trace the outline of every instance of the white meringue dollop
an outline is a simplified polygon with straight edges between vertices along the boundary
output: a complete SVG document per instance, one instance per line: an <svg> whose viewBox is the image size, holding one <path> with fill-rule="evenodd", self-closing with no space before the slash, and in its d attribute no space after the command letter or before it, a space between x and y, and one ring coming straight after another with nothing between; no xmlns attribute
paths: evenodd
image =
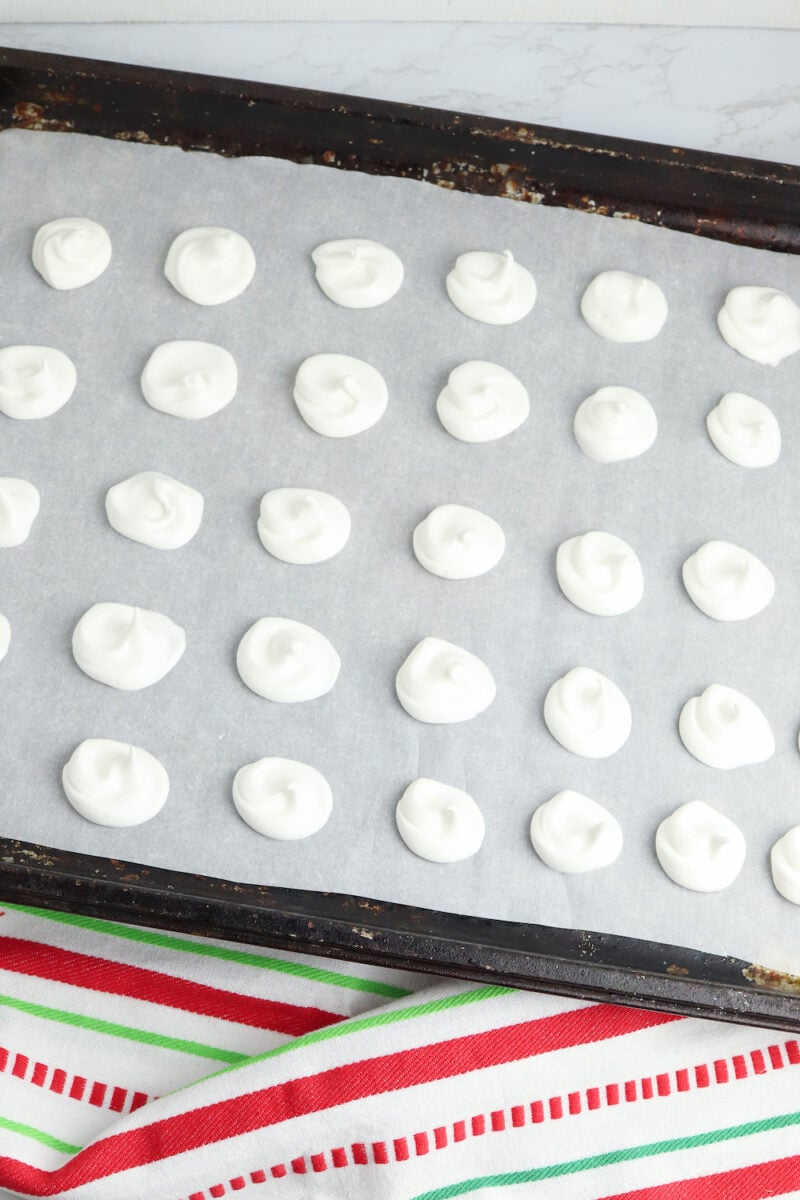
<svg viewBox="0 0 800 1200"><path fill-rule="evenodd" d="M338 354L317 354L305 359L298 369L293 394L299 413L308 426L323 436L339 438L360 433L376 424L384 414L388 401L388 390L384 379L378 370L360 359Z"/></svg>
<svg viewBox="0 0 800 1200"><path fill-rule="evenodd" d="M450 372L447 385L440 393L436 405L438 417L446 431L461 441L472 443L481 443L499 439L516 430L529 416L530 402L527 390L513 373L494 363L477 360L461 364Z"/></svg>
<svg viewBox="0 0 800 1200"><path fill-rule="evenodd" d="M537 808L531 820L530 835L533 848L547 866L564 873L582 873L606 867L617 859L622 849L623 837L620 825L608 810L596 801L576 791L566 790L557 794Z"/></svg>
<svg viewBox="0 0 800 1200"><path fill-rule="evenodd" d="M280 757L265 757L239 768L235 776L232 789L234 807L244 821L259 834L278 840L299 840L315 834L325 825L331 815L333 800L330 785L320 772L308 764Z"/></svg>
<svg viewBox="0 0 800 1200"><path fill-rule="evenodd" d="M182 657L186 646L185 631L164 614L114 602L102 602L94 605L83 614L73 631L72 648L76 663L89 677L119 690L132 691L148 687L165 677Z"/></svg>
<svg viewBox="0 0 800 1200"><path fill-rule="evenodd" d="M0 411L12 418L22 420L45 418L58 411L72 396L77 382L76 369L70 358L61 351L51 347L24 345L14 345L0 349Z"/></svg>
<svg viewBox="0 0 800 1200"><path fill-rule="evenodd" d="M154 817L163 807L169 793L169 777L161 762L145 749L111 739L93 738L81 742L63 768L62 783L67 800L80 815L93 823L118 828L137 826Z"/></svg>
<svg viewBox="0 0 800 1200"><path fill-rule="evenodd" d="M0 662L6 657L10 646L11 638L11 627L7 617L2 613L0 613Z"/></svg>
<svg viewBox="0 0 800 1200"><path fill-rule="evenodd" d="M661 331L668 314L667 301L661 288L650 279L623 271L613 270L603 272L594 278L583 294L580 307L583 317L592 330L608 340L623 343L637 343L651 340Z"/></svg>
<svg viewBox="0 0 800 1200"><path fill-rule="evenodd" d="M713 540L704 544L684 562L682 570L683 581L690 598L703 613L719 621L740 621L753 616L765 608L774 595L775 581L769 569L751 552L727 541Z"/></svg>
<svg viewBox="0 0 800 1200"><path fill-rule="evenodd" d="M236 362L228 351L215 344L193 341L174 341L161 344L153 351L144 368L141 378L141 387L145 399L152 408L174 416L192 420L205 418L218 412L234 398L239 383Z"/></svg>
<svg viewBox="0 0 800 1200"><path fill-rule="evenodd" d="M326 561L340 552L348 540L351 529L351 519L347 508L339 499L325 492L300 488L279 488L267 492L261 500L258 533L264 548L275 557L285 562L295 564L311 564Z"/></svg>
<svg viewBox="0 0 800 1200"><path fill-rule="evenodd" d="M292 703L316 699L329 692L338 678L341 662L338 654L328 639L312 627L294 620L283 618L261 618L250 627L239 643L236 660L238 672L244 683L255 693L273 702Z"/></svg>
<svg viewBox="0 0 800 1200"><path fill-rule="evenodd" d="M34 521L40 510L40 496L37 488L28 481L13 477L0 477L0 548L16 547L25 542L29 535Z"/></svg>
<svg viewBox="0 0 800 1200"><path fill-rule="evenodd" d="M423 521L418 524L413 533L413 549L418 562L431 573L445 579L458 580L476 577L489 572L500 560L505 550L505 536L499 524L486 514L464 505L447 504L434 508Z"/></svg>
<svg viewBox="0 0 800 1200"><path fill-rule="evenodd" d="M784 898L795 904L800 905L800 825L796 825L787 831L771 848L771 873L775 888Z"/></svg>
<svg viewBox="0 0 800 1200"><path fill-rule="evenodd" d="M786 357L800 350L800 309L789 296L780 290L756 286L738 286L729 291L717 318L719 330L727 344L744 357L768 365L777 365Z"/></svg>
<svg viewBox="0 0 800 1200"><path fill-rule="evenodd" d="M168 251L164 271L169 282L184 297L200 305L207 306L222 304L236 298L248 287L255 273L256 262L252 247L242 235L228 229L216 227L196 227L183 232L174 239Z"/></svg>
<svg viewBox="0 0 800 1200"><path fill-rule="evenodd" d="M401 704L408 714L422 722L434 724L454 723L469 720L486 710L495 698L497 686L487 666L474 654L452 643L436 637L426 637L419 642L401 665L396 677L396 693Z"/></svg>
<svg viewBox="0 0 800 1200"><path fill-rule="evenodd" d="M774 464L781 453L781 434L777 419L768 407L760 401L744 393L732 392L724 394L719 403L708 415L706 421L708 432L712 442L721 454L735 464L749 468L760 468Z"/></svg>
<svg viewBox="0 0 800 1200"><path fill-rule="evenodd" d="M574 433L579 446L588 457L603 463L616 462L636 457L644 453L654 443L658 429L657 417L651 404L641 393L626 387L610 386L601 388L583 401L576 412L573 423Z"/></svg>
<svg viewBox="0 0 800 1200"><path fill-rule="evenodd" d="M330 299L341 306L354 309L372 308L385 303L397 293L403 283L404 271L402 262L396 253L383 244L367 239L341 239L321 244L312 253L316 279L323 293Z"/></svg>
<svg viewBox="0 0 800 1200"><path fill-rule="evenodd" d="M732 884L740 872L745 859L746 847L744 836L734 822L703 801L694 800L682 805L660 823L656 832L655 843L656 854L663 870L675 883L690 890L709 893L723 890Z"/></svg>
<svg viewBox="0 0 800 1200"><path fill-rule="evenodd" d="M633 609L641 600L644 588L643 572L638 557L628 543L612 534L601 531L591 531L562 542L556 554L556 572L559 585L565 596L579 608L589 613L602 616L621 615Z"/></svg>
<svg viewBox="0 0 800 1200"><path fill-rule="evenodd" d="M51 221L40 227L35 236L32 251L33 266L50 286L58 290L69 290L81 287L97 279L106 269L110 263L112 252L111 240L105 228L96 222L82 217L67 217Z"/></svg>
<svg viewBox="0 0 800 1200"><path fill-rule="evenodd" d="M755 703L742 693L726 685L712 684L699 696L690 698L683 707L679 720L679 734L686 749L703 764L719 769L728 769L764 762L772 756L775 746L773 734L765 716Z"/></svg>
<svg viewBox="0 0 800 1200"><path fill-rule="evenodd" d="M485 833L485 823L480 808L472 797L463 790L429 778L422 777L415 780L406 788L397 805L395 815L398 832L408 848L419 857L435 863L451 863L465 860L473 856L481 847Z"/></svg>
<svg viewBox="0 0 800 1200"><path fill-rule="evenodd" d="M505 325L521 321L533 308L537 295L536 283L530 271L515 260L510 250L500 252L476 251L460 254L446 279L447 293L453 304L465 315L481 322L496 325Z"/></svg>
<svg viewBox="0 0 800 1200"><path fill-rule="evenodd" d="M167 475L152 471L145 471L132 476L111 487L106 494L105 504L108 521L114 529L127 538L157 549L175 549L186 545L196 534L201 524L204 508L204 499L199 491Z"/></svg>
<svg viewBox="0 0 800 1200"><path fill-rule="evenodd" d="M582 757L597 759L606 758L617 752L626 741L631 731L632 719L629 703L617 685L600 673L584 667L575 667L551 685L544 702L544 720L552 736L566 749Z"/></svg>

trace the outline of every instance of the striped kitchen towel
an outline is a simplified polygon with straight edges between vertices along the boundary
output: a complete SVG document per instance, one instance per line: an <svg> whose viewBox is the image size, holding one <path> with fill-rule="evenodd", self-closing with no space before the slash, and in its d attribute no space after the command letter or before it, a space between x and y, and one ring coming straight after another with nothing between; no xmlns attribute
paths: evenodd
<svg viewBox="0 0 800 1200"><path fill-rule="evenodd" d="M800 1194L800 1043L793 1035L457 982L146 930L98 920L5 904L0 917L0 1195L104 1200L204 1200L242 1195L243 1200L443 1200L463 1196L598 1200L745 1200Z"/></svg>

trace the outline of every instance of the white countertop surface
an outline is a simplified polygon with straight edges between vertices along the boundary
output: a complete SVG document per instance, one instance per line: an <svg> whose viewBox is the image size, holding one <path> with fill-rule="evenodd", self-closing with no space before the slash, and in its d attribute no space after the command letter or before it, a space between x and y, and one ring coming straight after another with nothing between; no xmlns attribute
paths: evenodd
<svg viewBox="0 0 800 1200"><path fill-rule="evenodd" d="M198 24L0 24L0 44L412 102L494 116L800 164L800 30L607 25L561 25L471 22L298 22L214 23Z"/></svg>

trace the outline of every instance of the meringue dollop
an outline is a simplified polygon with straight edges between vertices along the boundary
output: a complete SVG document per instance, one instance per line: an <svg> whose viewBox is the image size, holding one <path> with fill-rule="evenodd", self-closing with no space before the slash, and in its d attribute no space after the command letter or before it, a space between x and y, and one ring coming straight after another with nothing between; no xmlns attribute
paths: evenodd
<svg viewBox="0 0 800 1200"><path fill-rule="evenodd" d="M0 477L0 548L16 547L25 542L29 535L34 521L40 509L40 496L37 488L28 481L13 477Z"/></svg>
<svg viewBox="0 0 800 1200"><path fill-rule="evenodd" d="M325 825L331 815L333 800L330 786L322 774L308 764L280 757L265 757L240 767L235 776L232 789L234 807L244 821L259 834L278 840L299 840L313 835Z"/></svg>
<svg viewBox="0 0 800 1200"><path fill-rule="evenodd" d="M164 614L115 602L101 602L88 609L79 620L73 632L72 649L76 663L89 677L119 690L134 691L150 686L165 677L182 657L186 646L185 631Z"/></svg>
<svg viewBox="0 0 800 1200"><path fill-rule="evenodd" d="M780 455L781 435L777 419L768 407L760 401L744 393L733 392L724 394L719 403L708 415L706 422L709 435L717 450L732 463L748 468L759 468L773 465Z"/></svg>
<svg viewBox="0 0 800 1200"><path fill-rule="evenodd" d="M415 780L406 788L397 805L395 815L398 832L408 848L419 857L435 863L448 863L462 861L471 857L480 849L485 835L485 823L480 808L472 797L463 790L429 778L422 777Z"/></svg>
<svg viewBox="0 0 800 1200"><path fill-rule="evenodd" d="M299 488L279 488L267 492L261 500L258 533L264 548L277 559L294 564L310 564L326 561L340 552L350 536L351 518L347 508L339 499L325 492Z"/></svg>
<svg viewBox="0 0 800 1200"><path fill-rule="evenodd" d="M800 350L800 309L788 295L777 289L755 286L738 286L729 291L717 318L720 333L729 346L743 356L757 362L769 365L777 365L786 357Z"/></svg>
<svg viewBox="0 0 800 1200"><path fill-rule="evenodd" d="M453 304L465 315L481 322L496 325L516 323L525 317L534 306L537 295L536 283L530 271L516 261L510 249L499 253L484 251L474 251L461 254L446 279L447 293Z"/></svg>
<svg viewBox="0 0 800 1200"><path fill-rule="evenodd" d="M297 372L293 395L300 414L307 425L321 435L336 438L349 436L362 432L377 423L385 412L388 401L388 390L384 379L378 370L360 359L338 354L316 354L304 360Z"/></svg>
<svg viewBox="0 0 800 1200"><path fill-rule="evenodd" d="M621 538L603 531L591 531L562 542L556 554L556 572L559 585L565 596L579 608L589 613L606 616L623 614L633 609L641 600L644 587L643 572L638 558L632 548Z"/></svg>
<svg viewBox="0 0 800 1200"><path fill-rule="evenodd" d="M464 505L447 504L436 507L416 527L413 534L413 549L418 562L431 573L440 577L453 580L477 577L489 571L500 561L505 549L505 536L499 524L486 514Z"/></svg>
<svg viewBox="0 0 800 1200"><path fill-rule="evenodd" d="M76 386L77 376L75 366L67 355L52 347L24 345L14 345L0 349L0 411L12 418L22 420L45 418L56 412L70 399Z"/></svg>
<svg viewBox="0 0 800 1200"><path fill-rule="evenodd" d="M491 362L476 360L461 364L450 372L447 385L440 393L436 405L438 417L446 431L461 441L472 443L482 443L502 438L517 429L528 417L530 409L529 395L525 387L513 373Z"/></svg>
<svg viewBox="0 0 800 1200"><path fill-rule="evenodd" d="M615 683L601 674L586 667L575 667L551 685L544 702L544 720L552 736L566 749L582 757L597 759L609 757L620 749L630 734L632 722L630 706L625 696Z"/></svg>
<svg viewBox="0 0 800 1200"><path fill-rule="evenodd" d="M775 588L774 577L762 561L749 551L727 541L713 540L704 544L684 562L682 570L683 581L690 598L703 613L719 621L739 621L749 618L761 611L771 601Z"/></svg>
<svg viewBox="0 0 800 1200"><path fill-rule="evenodd" d="M312 251L316 279L323 293L340 306L355 309L371 308L385 303L397 293L403 282L404 270L402 262L396 253L383 244L367 239L340 239L322 244Z"/></svg>
<svg viewBox="0 0 800 1200"><path fill-rule="evenodd" d="M294 620L283 618L261 618L250 627L239 643L236 660L238 672L244 683L255 693L273 702L292 703L315 699L329 692L338 678L341 662L338 654L328 639L312 627Z"/></svg>
<svg viewBox="0 0 800 1200"><path fill-rule="evenodd" d="M204 508L204 499L199 491L167 475L152 471L145 471L132 476L111 487L107 493L105 501L106 512L110 524L117 532L130 539L157 549L174 549L186 545L195 535L200 527Z"/></svg>
<svg viewBox="0 0 800 1200"><path fill-rule="evenodd" d="M434 724L454 723L469 720L486 710L495 698L497 686L487 666L474 654L452 643L436 637L426 637L419 642L401 665L396 677L396 693L401 704L408 714L422 722Z"/></svg>
<svg viewBox="0 0 800 1200"><path fill-rule="evenodd" d="M0 662L4 659L8 652L11 640L11 627L7 617L2 613L0 613Z"/></svg>
<svg viewBox="0 0 800 1200"><path fill-rule="evenodd" d="M141 388L145 399L150 406L164 413L192 420L201 419L216 413L229 404L236 394L238 379L237 367L232 355L222 347L214 344L195 341L174 341L161 344L153 351L144 368L141 378Z"/></svg>
<svg viewBox="0 0 800 1200"><path fill-rule="evenodd" d="M755 703L742 693L726 685L712 684L699 696L690 698L683 707L679 720L679 734L686 749L702 763L718 769L729 769L765 761L771 757L775 748L774 737L765 716Z"/></svg>
<svg viewBox="0 0 800 1200"><path fill-rule="evenodd" d="M800 905L800 825L796 825L787 831L771 848L771 873L775 888L784 898L795 904Z"/></svg>
<svg viewBox="0 0 800 1200"><path fill-rule="evenodd" d="M152 818L162 809L169 793L169 779L165 769L158 759L144 749L111 739L93 738L81 742L63 768L62 785L69 804L85 819L104 826L121 828L139 825Z"/></svg>
<svg viewBox="0 0 800 1200"><path fill-rule="evenodd" d="M533 848L547 866L565 873L583 873L608 866L617 859L622 849L623 837L620 825L608 810L596 801L576 791L566 790L557 794L537 808L531 820L530 835Z"/></svg>
<svg viewBox="0 0 800 1200"><path fill-rule="evenodd" d="M652 340L660 332L667 318L668 306L663 291L653 280L624 271L613 270L600 273L590 283L583 294L580 307L583 317L592 330L608 340L623 343L636 343Z"/></svg>
<svg viewBox="0 0 800 1200"><path fill-rule="evenodd" d="M656 832L655 843L656 854L663 870L674 882L687 889L702 892L717 892L731 885L740 872L745 859L746 847L744 836L734 822L703 801L694 800L682 805L660 823Z"/></svg>
<svg viewBox="0 0 800 1200"><path fill-rule="evenodd" d="M69 290L81 287L97 279L106 269L110 263L112 252L111 240L105 228L96 222L82 217L68 217L53 220L40 227L35 236L32 251L33 266L50 286L58 290Z"/></svg>
<svg viewBox="0 0 800 1200"><path fill-rule="evenodd" d="M611 386L601 388L583 401L576 412L573 425L575 437L580 447L586 455L596 461L604 463L620 461L642 455L653 443L657 435L658 427L656 414L649 401L641 393L626 387Z"/></svg>
<svg viewBox="0 0 800 1200"><path fill-rule="evenodd" d="M237 297L248 287L254 276L256 263L252 247L242 235L228 229L216 227L196 227L183 232L174 239L168 251L164 271L168 280L176 290L187 299L204 306L218 305Z"/></svg>

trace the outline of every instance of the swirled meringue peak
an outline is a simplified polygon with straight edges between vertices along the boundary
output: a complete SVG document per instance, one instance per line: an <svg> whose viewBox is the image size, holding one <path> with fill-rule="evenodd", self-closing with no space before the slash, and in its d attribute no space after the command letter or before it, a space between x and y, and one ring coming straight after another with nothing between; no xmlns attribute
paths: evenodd
<svg viewBox="0 0 800 1200"><path fill-rule="evenodd" d="M630 735L632 720L630 706L620 689L609 679L597 672L585 667L575 667L551 685L544 702L544 720L551 734L564 748L582 757L597 759L609 757L620 749Z"/></svg>
<svg viewBox="0 0 800 1200"><path fill-rule="evenodd" d="M5 658L9 650L11 639L11 627L7 617L2 613L0 613L0 661Z"/></svg>
<svg viewBox="0 0 800 1200"><path fill-rule="evenodd" d="M11 477L0 477L0 548L16 547L25 542L29 535L34 521L40 509L40 496L37 488L27 480Z"/></svg>
<svg viewBox="0 0 800 1200"><path fill-rule="evenodd" d="M774 464L779 457L781 446L781 434L777 420L769 408L759 400L742 393L725 393L717 406L708 415L706 422L709 435L714 445L721 454L735 464L749 468L759 468Z"/></svg>
<svg viewBox="0 0 800 1200"><path fill-rule="evenodd" d="M634 551L626 542L612 534L600 531L591 531L564 541L558 548L556 559L557 579L563 593L576 606L589 613L605 616L619 615L634 609L643 596L644 583L641 565Z"/></svg>
<svg viewBox="0 0 800 1200"><path fill-rule="evenodd" d="M771 870L773 882L776 889L784 898L800 906L800 824L787 831L771 848Z"/></svg>
<svg viewBox="0 0 800 1200"><path fill-rule="evenodd" d="M620 825L607 809L596 801L576 791L566 790L557 794L537 808L531 820L530 835L533 848L542 860L552 869L566 873L582 873L606 867L616 860L622 849L623 837Z"/></svg>
<svg viewBox="0 0 800 1200"><path fill-rule="evenodd" d="M461 789L424 777L415 780L406 788L397 805L395 817L399 834L406 845L417 856L432 862L447 863L462 861L471 857L480 849L485 835L485 822L479 807L473 798Z"/></svg>
<svg viewBox="0 0 800 1200"><path fill-rule="evenodd" d="M273 702L292 703L315 699L329 692L338 678L341 662L336 650L326 637L308 625L285 618L262 618L254 623L241 639L237 652L237 669L244 683L257 694Z"/></svg>
<svg viewBox="0 0 800 1200"><path fill-rule="evenodd" d="M396 253L382 244L368 239L341 239L321 244L312 253L316 279L325 295L340 306L355 309L372 308L385 303L397 293L403 282L404 270L402 262Z"/></svg>
<svg viewBox="0 0 800 1200"><path fill-rule="evenodd" d="M110 237L103 226L87 218L67 217L51 221L40 227L35 236L32 251L33 266L50 286L58 290L69 290L81 287L97 279L107 268L111 259L112 249Z"/></svg>
<svg viewBox="0 0 800 1200"><path fill-rule="evenodd" d="M130 477L111 487L107 492L105 506L109 522L114 529L125 537L157 549L174 549L184 546L194 537L200 526L204 508L204 500L201 493L167 475L152 471L145 471Z"/></svg>
<svg viewBox="0 0 800 1200"><path fill-rule="evenodd" d="M73 655L78 666L91 678L119 690L132 691L151 686L169 673L181 658L186 646L185 631L163 614L119 603L103 602L94 605L83 614L73 632L72 645Z"/></svg>
<svg viewBox="0 0 800 1200"><path fill-rule="evenodd" d="M583 294L580 307L583 317L592 330L608 340L623 343L634 343L652 340L662 329L668 314L667 301L660 287L650 279L623 271L612 270L601 273L593 279Z"/></svg>
<svg viewBox="0 0 800 1200"><path fill-rule="evenodd" d="M719 330L727 344L743 356L762 364L777 365L786 357L800 350L800 309L788 295L777 289L754 286L738 286L729 291L717 318Z"/></svg>
<svg viewBox="0 0 800 1200"><path fill-rule="evenodd" d="M573 428L577 442L586 455L596 461L604 463L615 462L636 457L645 452L654 443L658 429L657 417L649 401L639 392L626 387L610 386L601 388L582 402L575 414Z"/></svg>
<svg viewBox="0 0 800 1200"><path fill-rule="evenodd" d="M151 407L167 414L191 420L201 419L213 415L229 404L236 394L238 382L236 362L228 351L216 344L194 341L174 341L161 344L153 351L144 368L141 378L141 387L145 399Z"/></svg>
<svg viewBox="0 0 800 1200"><path fill-rule="evenodd" d="M476 251L460 254L445 281L450 301L465 315L481 322L496 325L504 325L518 322L530 312L536 301L537 289L533 274L516 261L509 249L501 253Z"/></svg>
<svg viewBox="0 0 800 1200"><path fill-rule="evenodd" d="M750 552L727 541L708 541L684 562L682 572L684 584L690 597L698 608L707 615L719 621L737 621L746 619L760 612L771 601L775 588L774 578L763 562Z"/></svg>
<svg viewBox="0 0 800 1200"><path fill-rule="evenodd" d="M259 537L266 550L275 557L291 564L309 564L323 562L338 554L347 542L351 528L350 515L345 505L337 498L325 492L299 488L280 488L267 492L261 500L258 527Z"/></svg>
<svg viewBox="0 0 800 1200"><path fill-rule="evenodd" d="M447 504L436 507L416 527L413 534L413 546L415 555L420 564L431 573L440 577L453 580L477 577L489 571L500 561L505 549L505 537L501 528L491 517L467 506Z"/></svg>
<svg viewBox="0 0 800 1200"><path fill-rule="evenodd" d="M717 892L730 886L739 874L745 859L746 846L743 834L731 820L703 801L696 800L683 804L658 825L655 841L656 854L663 870L674 882L685 888L700 892Z"/></svg>
<svg viewBox="0 0 800 1200"><path fill-rule="evenodd" d="M169 778L163 765L148 751L129 744L109 739L93 738L80 743L62 770L62 785L69 803L84 818L97 824L112 827L129 827L139 825L154 817L163 807L169 793Z"/></svg>
<svg viewBox="0 0 800 1200"><path fill-rule="evenodd" d="M277 840L299 840L313 835L325 825L331 815L333 800L330 786L322 774L308 764L280 757L265 757L239 768L234 779L232 791L234 806L244 821L258 833Z"/></svg>
<svg viewBox="0 0 800 1200"><path fill-rule="evenodd" d="M462 441L470 443L481 443L499 439L516 430L528 417L530 409L528 392L518 378L506 369L493 363L476 360L461 364L450 372L447 384L438 397L436 406L439 419L448 433Z"/></svg>
<svg viewBox="0 0 800 1200"><path fill-rule="evenodd" d="M679 720L679 734L686 749L703 764L720 769L728 769L762 762L770 758L775 750L774 736L762 711L744 694L726 685L712 684L699 696L690 698L683 707Z"/></svg>
<svg viewBox="0 0 800 1200"><path fill-rule="evenodd" d="M164 270L167 278L174 288L187 299L204 306L218 305L237 297L248 287L254 275L256 263L252 247L242 235L227 229L216 227L197 227L185 231L176 237L169 248Z"/></svg>
<svg viewBox="0 0 800 1200"><path fill-rule="evenodd" d="M401 705L413 717L422 722L434 724L454 723L469 720L486 710L495 698L497 686L488 668L478 657L456 645L436 637L426 637L419 642L404 661L396 676L396 692Z"/></svg>
<svg viewBox="0 0 800 1200"><path fill-rule="evenodd" d="M388 390L384 379L378 370L362 360L350 356L335 354L318 354L305 359L298 369L293 394L299 413L308 426L323 436L338 438L349 436L362 432L377 423L385 412L388 401Z"/></svg>
<svg viewBox="0 0 800 1200"><path fill-rule="evenodd" d="M0 349L0 411L10 417L22 420L43 418L53 414L69 400L75 389L77 378L75 366L67 355L57 349L42 346L14 345Z"/></svg>

